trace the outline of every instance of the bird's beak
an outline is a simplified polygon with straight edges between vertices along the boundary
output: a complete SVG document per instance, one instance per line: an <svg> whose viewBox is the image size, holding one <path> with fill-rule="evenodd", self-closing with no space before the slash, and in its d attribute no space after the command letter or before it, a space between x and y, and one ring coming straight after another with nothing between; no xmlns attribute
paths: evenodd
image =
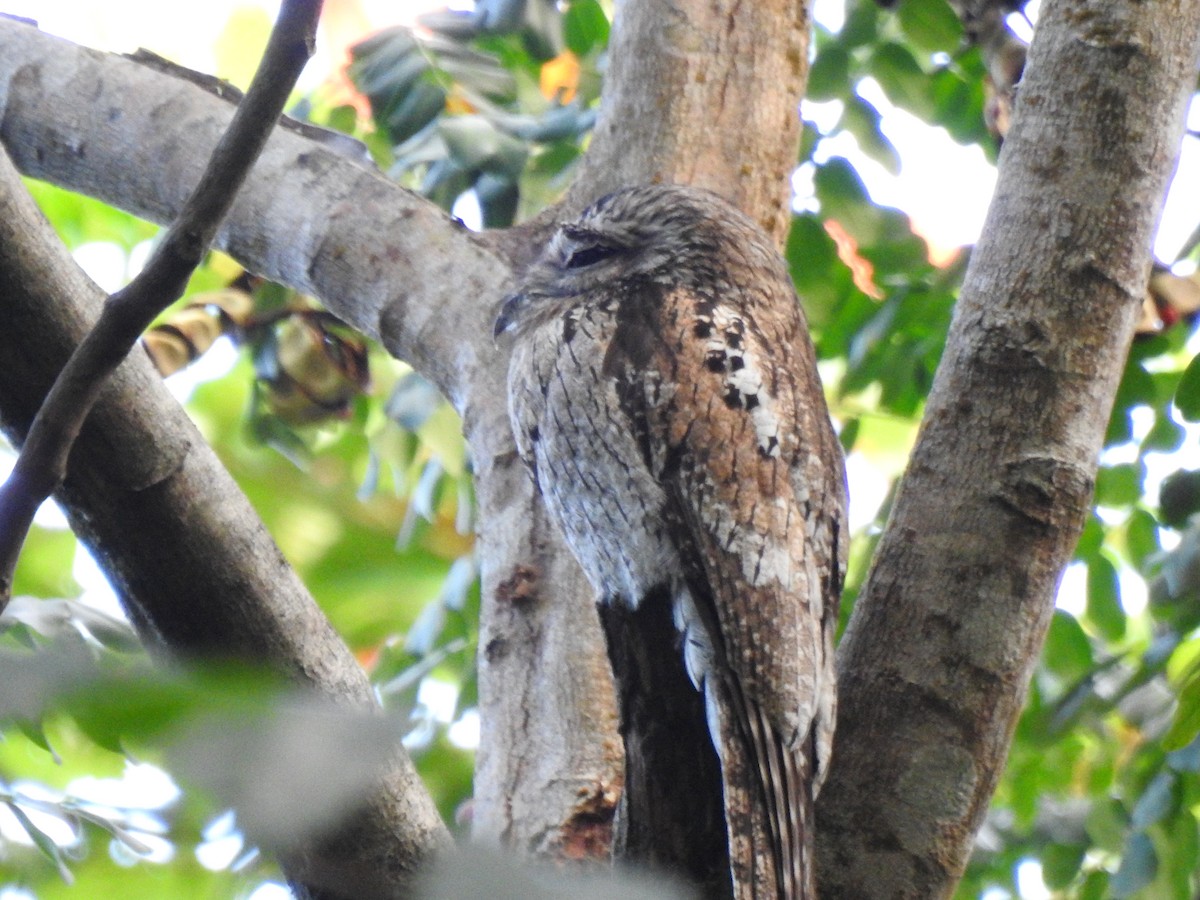
<svg viewBox="0 0 1200 900"><path fill-rule="evenodd" d="M526 297L522 294L514 294L504 298L494 325L493 338L497 339L503 334L511 330L514 326L520 309Z"/></svg>

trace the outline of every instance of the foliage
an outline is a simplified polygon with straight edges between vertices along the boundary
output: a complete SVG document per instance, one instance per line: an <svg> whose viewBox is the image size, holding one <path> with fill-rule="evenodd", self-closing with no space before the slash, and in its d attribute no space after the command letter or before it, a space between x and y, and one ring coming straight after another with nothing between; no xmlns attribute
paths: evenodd
<svg viewBox="0 0 1200 900"><path fill-rule="evenodd" d="M1171 898L1197 895L1200 770L1200 474L1188 472L1181 451L1200 412L1200 366L1192 358L1191 324L1184 322L1135 341L1113 412L1091 515L1068 574L998 793L958 897L1017 897L1030 871L1061 896ZM390 709L405 717L419 767L449 821L469 792L471 760L418 698L434 684L453 694L456 717L475 703L471 674L479 592L470 534L470 471L454 415L426 382L371 350L372 395L355 401L345 422L268 433L247 427L255 374L249 357L193 391L188 407L337 627L360 654ZM829 152L848 134L865 156L896 172L901 162L861 84L872 78L889 101L996 158L984 121L984 62L944 0L901 0L891 11L866 0L849 0L841 27L816 26L809 101L800 159L802 190L786 253L816 339L821 368L846 450L895 490L941 354L966 258L938 267L902 212L873 203L854 161ZM161 810L80 805L80 786L122 772L130 748L184 780L191 777L154 728L218 713L232 699L253 705L276 689L256 675L207 673L147 680L140 657L123 649L120 626L90 620L82 607L16 606L7 642L35 656L50 653L44 618L59 609L61 630L87 633L89 688L60 697L55 663L38 689L45 702L10 722L0 753L0 797L16 817L0 824L0 862L8 879L51 897L63 869L91 896L105 893L187 896L243 891L271 871L200 866L190 848L207 844L205 824L238 834L218 812L238 801L237 790L214 804L197 801L190 790ZM534 215L565 186L594 119L609 35L605 8L595 0L479 0L473 11L429 16L421 37L393 29L356 47L350 74L369 102L376 128L364 134L348 107L332 107L313 115L360 134L391 175L460 215L477 202L481 224L499 226ZM35 184L31 187L70 246L110 241L128 255L154 230L92 202ZM30 538L16 592L46 598L74 597L72 539L51 523ZM892 495L886 489L873 519L855 535L846 613L861 583ZM226 262L217 258L195 277L194 291L218 291L232 278ZM47 808L70 832L38 832ZM120 682L123 696L115 706L100 688ZM117 848L108 855L83 849L101 838ZM156 851L141 854L136 842L152 840ZM299 467L266 447L286 448Z"/></svg>

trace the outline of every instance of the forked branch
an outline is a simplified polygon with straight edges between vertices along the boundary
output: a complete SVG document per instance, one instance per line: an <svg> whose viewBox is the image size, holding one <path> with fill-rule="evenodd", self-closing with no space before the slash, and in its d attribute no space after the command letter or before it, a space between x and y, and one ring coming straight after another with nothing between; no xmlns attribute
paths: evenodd
<svg viewBox="0 0 1200 900"><path fill-rule="evenodd" d="M212 156L203 175L143 271L132 282L109 298L101 318L67 363L38 414L11 475L0 489L0 611L10 599L16 562L37 508L64 480L69 452L103 385L157 314L181 296L190 276L208 250L222 220L270 134L299 75L313 51L322 0L288 0L282 6L262 60L249 89Z"/></svg>

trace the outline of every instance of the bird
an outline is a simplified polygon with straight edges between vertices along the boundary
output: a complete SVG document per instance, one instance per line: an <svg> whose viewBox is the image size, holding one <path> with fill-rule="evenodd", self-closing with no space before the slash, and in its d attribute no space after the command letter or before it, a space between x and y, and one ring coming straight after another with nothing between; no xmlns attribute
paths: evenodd
<svg viewBox="0 0 1200 900"><path fill-rule="evenodd" d="M679 666L696 701L637 696L650 688L637 680L618 686L623 708L693 709L711 742L728 863L722 894L739 900L814 897L813 802L829 767L836 710L834 639L848 543L844 460L819 379L813 343L786 263L770 238L751 218L716 193L687 185L657 184L622 188L601 198L557 230L500 307L494 326L497 342L511 341L507 383L509 415L516 447L550 514L596 594L599 609L627 625L607 630L610 659L628 661L629 622L654 621L671 623L638 651ZM633 724L622 721L629 770Z"/></svg>

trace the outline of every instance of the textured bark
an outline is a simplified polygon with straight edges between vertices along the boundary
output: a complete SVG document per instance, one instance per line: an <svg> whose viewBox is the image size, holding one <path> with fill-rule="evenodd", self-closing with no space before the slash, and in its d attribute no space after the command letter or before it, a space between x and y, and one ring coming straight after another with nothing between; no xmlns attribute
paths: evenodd
<svg viewBox="0 0 1200 900"><path fill-rule="evenodd" d="M376 704L368 679L276 547L246 499L140 351L120 366L89 418L72 455L66 483L58 494L75 532L91 546L147 644L187 655L232 656L262 661L335 698L360 707ZM0 426L18 444L58 371L97 316L105 295L80 272L23 187L7 156L0 150L0 294L5 326L0 332ZM322 844L304 848L283 863L290 879L316 896L338 896L335 887L354 897L401 896L417 867L449 842L449 835L406 754L398 752L394 766L356 823Z"/></svg>
<svg viewBox="0 0 1200 900"><path fill-rule="evenodd" d="M1045 3L1001 160L997 192L966 278L914 454L838 657L841 701L832 776L820 798L817 820L826 897L947 897L961 875L1002 766L1053 609L1057 585L1088 511L1103 436L1149 271L1149 249L1182 135L1185 105L1193 85L1200 31L1200 3L1060 2Z"/></svg>
<svg viewBox="0 0 1200 900"><path fill-rule="evenodd" d="M608 667L590 590L548 520L515 454L504 405L504 359L495 350L490 333L496 307L512 277L509 258L533 255L538 229L491 235L474 235L437 208L387 180L340 143L328 144L278 128L226 220L217 243L256 273L317 296L342 319L373 336L436 383L462 414L476 476L483 591L479 660L483 750L478 754L474 819L477 834L535 853L601 856L607 852L607 827L621 782L621 752ZM232 112L231 103L188 81L125 58L81 48L0 17L0 137L24 173L76 190L159 223L173 218ZM155 542L153 519L107 523L145 546ZM0 343L27 346L28 338L17 328L0 330Z"/></svg>
<svg viewBox="0 0 1200 900"><path fill-rule="evenodd" d="M567 201L573 210L618 187L651 182L685 183L719 192L757 220L782 247L791 223L791 172L795 168L800 130L798 106L808 76L809 4L803 0L716 0L707 3L696 0L628 0L620 3L610 43L610 62L599 121L581 172Z"/></svg>

